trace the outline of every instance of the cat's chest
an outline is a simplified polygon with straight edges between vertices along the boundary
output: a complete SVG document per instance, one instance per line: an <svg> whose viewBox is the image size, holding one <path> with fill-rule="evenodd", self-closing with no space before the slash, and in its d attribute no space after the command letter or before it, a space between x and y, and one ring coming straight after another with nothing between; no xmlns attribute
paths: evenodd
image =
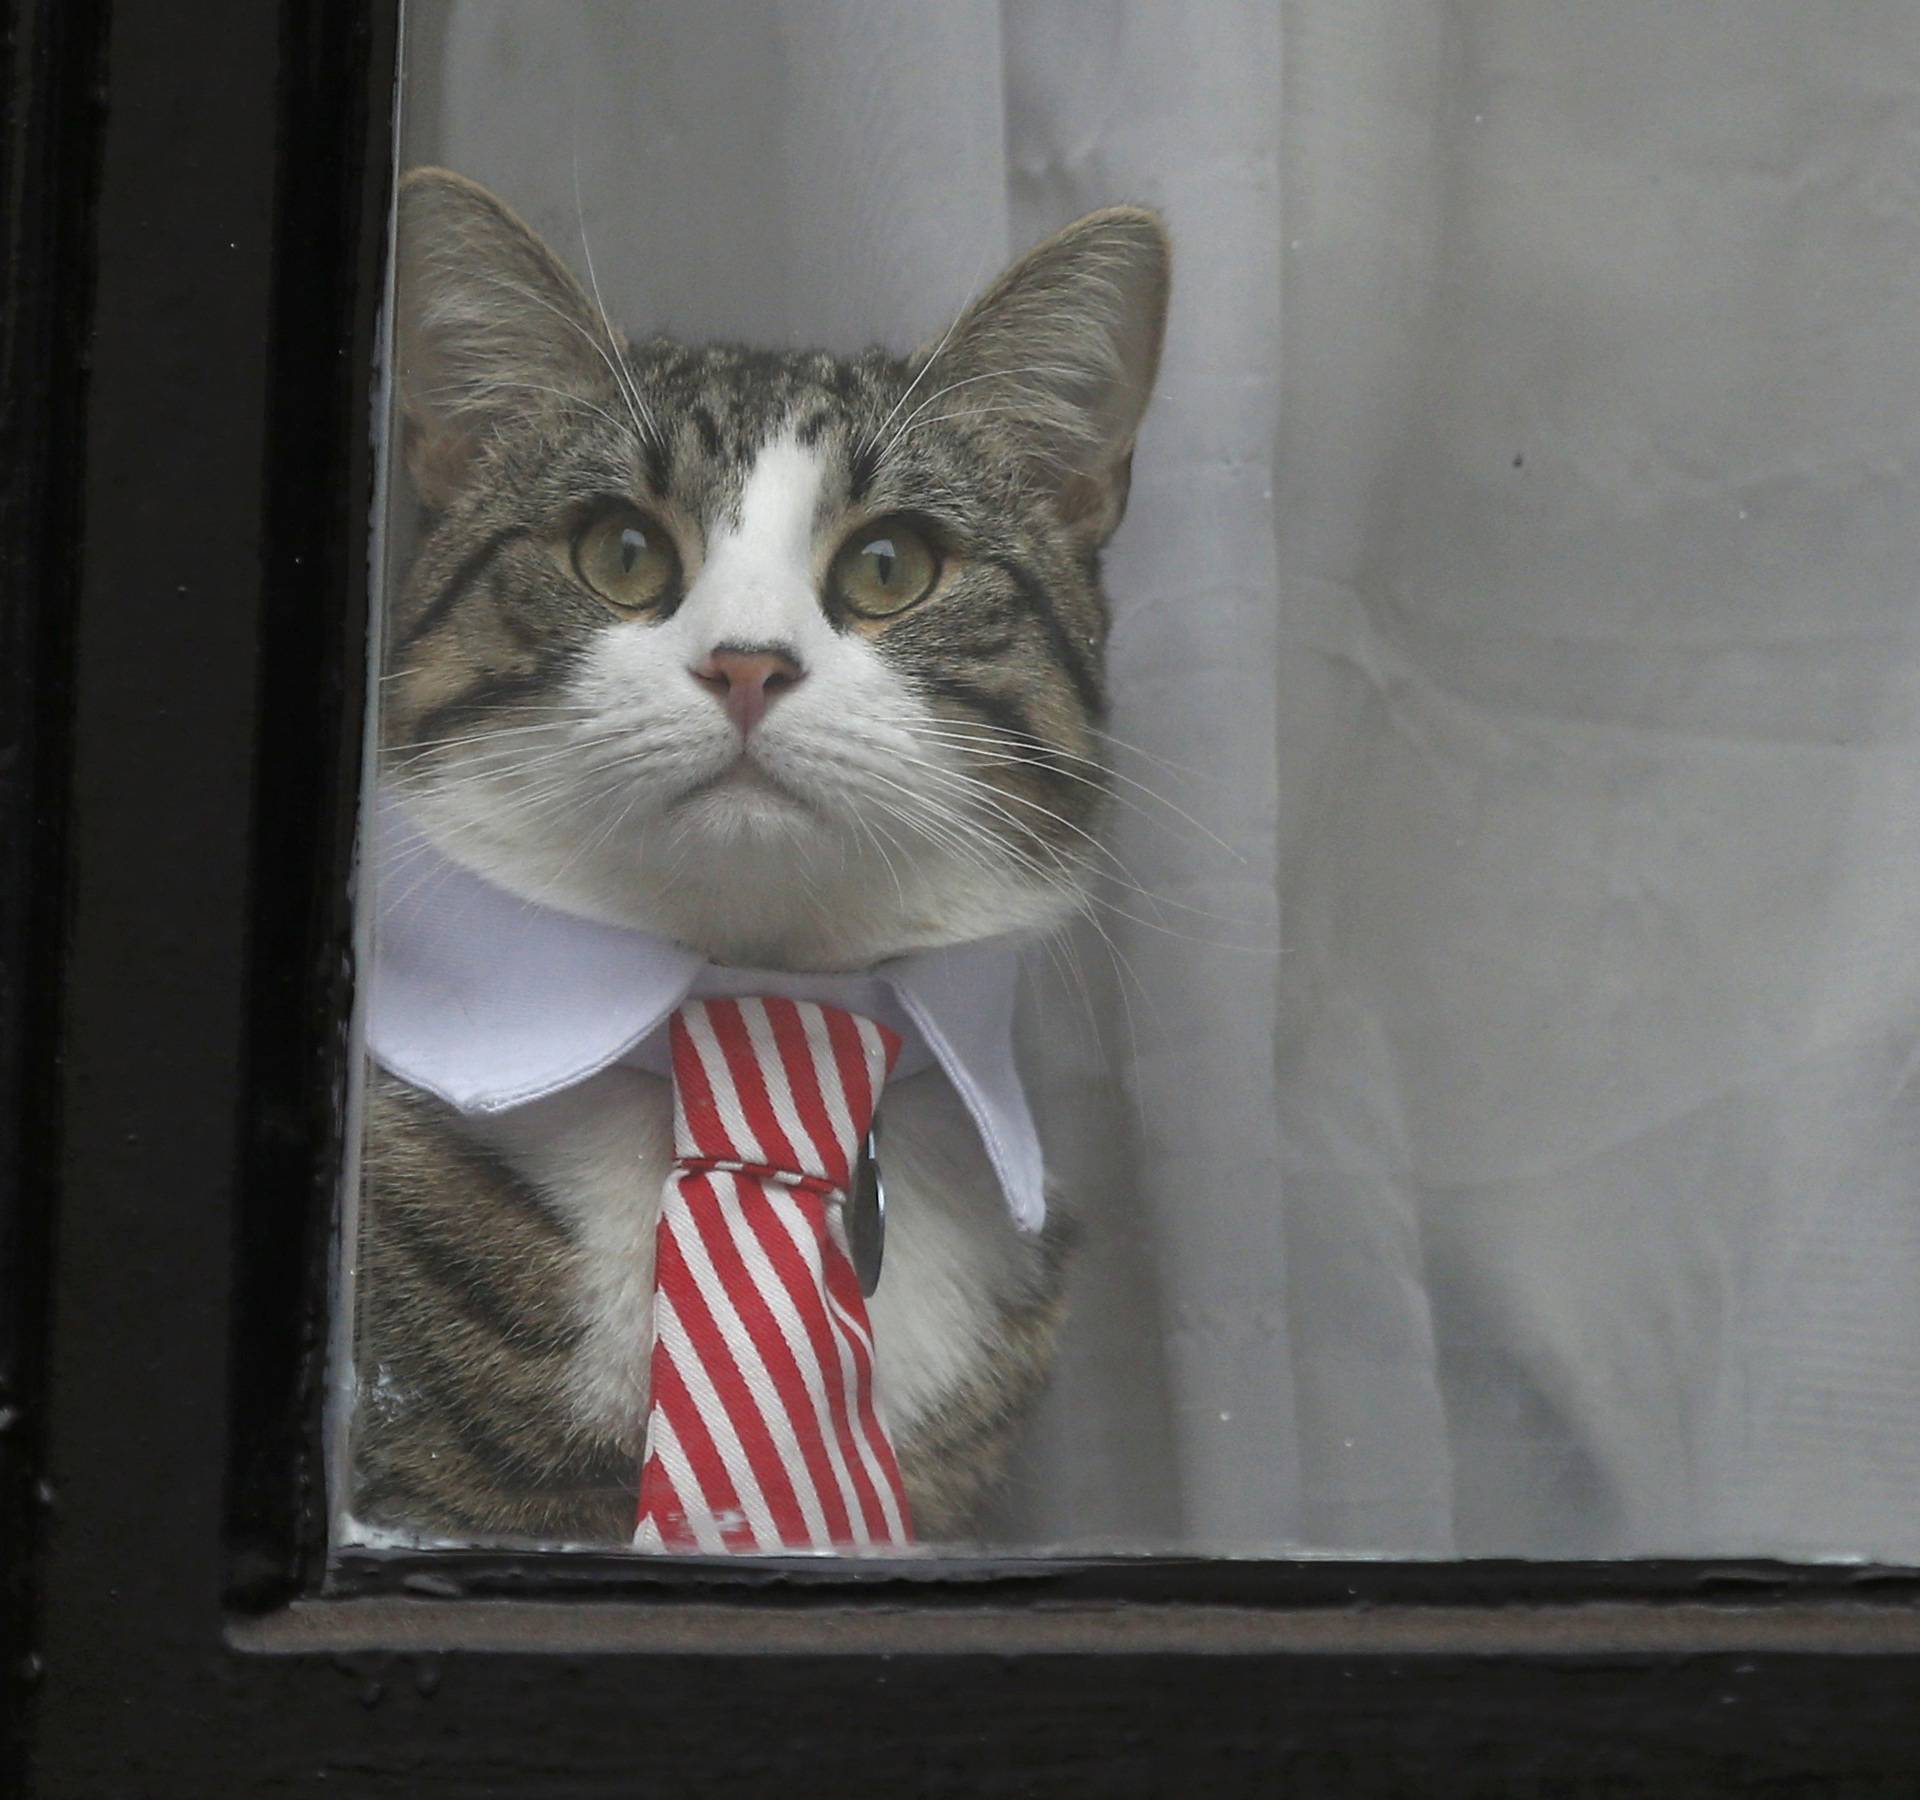
<svg viewBox="0 0 1920 1800"><path fill-rule="evenodd" d="M930 1073L891 1085L884 1100L888 1210L884 1272L869 1308L877 1349L876 1396L892 1430L901 1434L970 1380L980 1377L993 1350L998 1314L1031 1278L1037 1248L1013 1228L993 1175L957 1097L939 1075ZM568 1375L568 1405L582 1426L599 1436L622 1440L645 1414L650 1350L655 1230L672 1158L672 1096L667 1082L632 1068L614 1067L561 1094L484 1122L478 1132L562 1218L579 1249L574 1306L584 1334Z"/></svg>

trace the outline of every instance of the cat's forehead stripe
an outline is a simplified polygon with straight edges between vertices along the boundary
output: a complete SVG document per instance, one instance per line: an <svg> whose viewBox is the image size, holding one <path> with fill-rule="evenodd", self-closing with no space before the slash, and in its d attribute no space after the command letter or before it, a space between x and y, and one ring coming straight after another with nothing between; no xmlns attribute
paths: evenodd
<svg viewBox="0 0 1920 1800"><path fill-rule="evenodd" d="M785 430L762 446L749 468L732 521L715 532L712 549L715 554L728 545L760 562L807 565L810 558L815 515L825 472L825 460L821 448L802 444L791 430Z"/></svg>

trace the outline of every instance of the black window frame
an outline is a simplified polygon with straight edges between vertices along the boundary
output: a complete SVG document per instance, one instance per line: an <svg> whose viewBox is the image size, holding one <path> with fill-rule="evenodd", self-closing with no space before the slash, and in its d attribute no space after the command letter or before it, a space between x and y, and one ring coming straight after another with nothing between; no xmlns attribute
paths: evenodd
<svg viewBox="0 0 1920 1800"><path fill-rule="evenodd" d="M4 0L0 253L0 527L0 1493L8 1693L0 1792L53 1795L722 1793L894 1789L917 1793L1726 1793L1911 1794L1920 1780L1920 1571L1750 1562L1388 1564L1174 1559L935 1565L905 1577L830 1565L732 1572L606 1556L347 1555L328 1568L320 1439L328 1261L343 1130L351 956L349 876L364 707L372 414L397 35L394 0Z"/></svg>

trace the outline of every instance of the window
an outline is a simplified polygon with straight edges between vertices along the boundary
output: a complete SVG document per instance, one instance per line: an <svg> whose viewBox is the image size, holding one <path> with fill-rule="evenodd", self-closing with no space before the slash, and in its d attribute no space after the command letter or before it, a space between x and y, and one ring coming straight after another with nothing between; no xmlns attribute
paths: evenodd
<svg viewBox="0 0 1920 1800"><path fill-rule="evenodd" d="M1898 1792L1914 1750L1912 1580L1904 1570L1766 1564L1200 1561L938 1568L910 1586L837 1565L769 1585L618 1554L557 1558L479 1551L326 1561L320 1438L324 1279L343 1144L349 868L361 701L369 404L388 160L383 126L396 22L380 10L242 8L221 19L65 6L12 12L7 160L86 193L86 233L54 231L39 198L9 216L7 318L30 321L44 361L8 360L8 395L49 453L9 456L9 550L37 580L7 584L8 621L31 620L34 687L74 702L23 713L10 669L8 744L31 743L34 808L63 822L59 908L17 915L44 978L8 991L9 1107L35 1158L4 1212L9 1230L44 1219L51 1260L8 1264L9 1316L34 1322L5 1445L9 1521L31 1536L21 1567L15 1752L40 1792L408 1791L662 1783L751 1793L785 1770L821 1781L1151 1793L1279 1780L1348 1791L1616 1790ZM62 354L76 309L92 323L84 390ZM62 444L62 401L84 399L84 442ZM104 69L105 115L85 104Z"/></svg>

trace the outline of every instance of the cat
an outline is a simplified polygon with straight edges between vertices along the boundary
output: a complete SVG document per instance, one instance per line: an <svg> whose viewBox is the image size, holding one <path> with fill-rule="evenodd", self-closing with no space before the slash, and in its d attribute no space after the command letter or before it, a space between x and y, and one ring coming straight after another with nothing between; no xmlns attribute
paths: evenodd
<svg viewBox="0 0 1920 1800"><path fill-rule="evenodd" d="M504 202L456 173L423 168L399 192L394 352L402 450L425 532L391 619L381 709L382 781L440 853L522 900L675 940L720 963L789 970L858 970L914 950L1055 928L1074 912L1108 780L1101 757L1108 619L1098 555L1125 513L1134 440L1156 375L1170 286L1170 245L1154 213L1121 207L1083 217L1021 258L917 356L793 354L617 337L596 300ZM670 1153L670 1090L656 1075L618 1064L549 1099L471 1119L385 1071L371 1074L356 1287L352 1513L361 1521L465 1538L611 1544L630 1536L646 1403L652 1238ZM879 1391L921 1537L963 1541L1053 1360L1071 1231L1057 1203L1038 1235L1017 1230L970 1118L940 1071L893 1082L885 1092L886 1263L872 1309Z"/></svg>

